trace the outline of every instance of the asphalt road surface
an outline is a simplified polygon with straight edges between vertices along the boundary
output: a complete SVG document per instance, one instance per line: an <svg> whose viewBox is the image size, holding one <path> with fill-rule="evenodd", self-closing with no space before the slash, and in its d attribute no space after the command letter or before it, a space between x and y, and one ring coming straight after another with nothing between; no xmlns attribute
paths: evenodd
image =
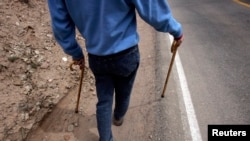
<svg viewBox="0 0 250 141"><path fill-rule="evenodd" d="M210 124L250 124L250 1L248 0L237 1L229 0L177 0L179 1L169 0L169 3L172 9L173 14L183 25L185 38L184 42L178 52L185 74L195 114L193 121L197 121L200 134L203 141L207 141L207 126ZM185 140L192 140L192 136L190 138Z"/></svg>

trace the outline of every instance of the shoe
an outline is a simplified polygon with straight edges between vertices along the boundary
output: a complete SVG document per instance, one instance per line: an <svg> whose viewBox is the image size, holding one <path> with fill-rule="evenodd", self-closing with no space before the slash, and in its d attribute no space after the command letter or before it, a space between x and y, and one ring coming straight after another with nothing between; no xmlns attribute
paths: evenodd
<svg viewBox="0 0 250 141"><path fill-rule="evenodd" d="M125 117L123 117L118 120L114 117L113 118L113 125L117 126L121 126L123 124L124 118Z"/></svg>

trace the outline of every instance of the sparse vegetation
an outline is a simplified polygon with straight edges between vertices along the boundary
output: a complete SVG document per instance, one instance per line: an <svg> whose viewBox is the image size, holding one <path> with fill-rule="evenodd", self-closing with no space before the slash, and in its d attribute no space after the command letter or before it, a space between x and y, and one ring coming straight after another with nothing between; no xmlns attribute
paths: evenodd
<svg viewBox="0 0 250 141"><path fill-rule="evenodd" d="M20 58L16 56L10 56L12 57L8 57L8 61L12 62L12 63L16 61L16 60Z"/></svg>

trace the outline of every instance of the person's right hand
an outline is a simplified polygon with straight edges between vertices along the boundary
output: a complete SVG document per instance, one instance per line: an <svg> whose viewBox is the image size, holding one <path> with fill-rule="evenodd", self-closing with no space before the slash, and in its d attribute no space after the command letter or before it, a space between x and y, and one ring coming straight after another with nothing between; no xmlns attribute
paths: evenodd
<svg viewBox="0 0 250 141"><path fill-rule="evenodd" d="M81 59L77 60L73 60L73 64L72 62L73 65L78 65L81 70L83 70L85 66L85 61L84 57Z"/></svg>
<svg viewBox="0 0 250 141"><path fill-rule="evenodd" d="M179 38L175 38L173 42L173 44L171 48L171 52L172 52L178 48L182 43L184 39L183 35L182 34Z"/></svg>

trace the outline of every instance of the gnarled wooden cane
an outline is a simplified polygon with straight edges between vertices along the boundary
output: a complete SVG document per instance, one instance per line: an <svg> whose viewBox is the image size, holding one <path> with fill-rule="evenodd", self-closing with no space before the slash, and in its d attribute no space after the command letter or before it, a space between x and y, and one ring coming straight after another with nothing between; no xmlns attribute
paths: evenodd
<svg viewBox="0 0 250 141"><path fill-rule="evenodd" d="M84 67L81 71L80 81L79 86L77 99L77 103L75 109L75 113L78 113L80 99L82 84L82 83L84 75ZM73 69L74 62L70 64L70 69L72 72Z"/></svg>
<svg viewBox="0 0 250 141"><path fill-rule="evenodd" d="M172 56L170 64L167 75L167 78L166 78L163 90L161 97L163 98L165 96L165 92L169 78L172 68L173 64L176 54L178 46L177 45L177 41L174 40L171 47L171 52L173 53Z"/></svg>

